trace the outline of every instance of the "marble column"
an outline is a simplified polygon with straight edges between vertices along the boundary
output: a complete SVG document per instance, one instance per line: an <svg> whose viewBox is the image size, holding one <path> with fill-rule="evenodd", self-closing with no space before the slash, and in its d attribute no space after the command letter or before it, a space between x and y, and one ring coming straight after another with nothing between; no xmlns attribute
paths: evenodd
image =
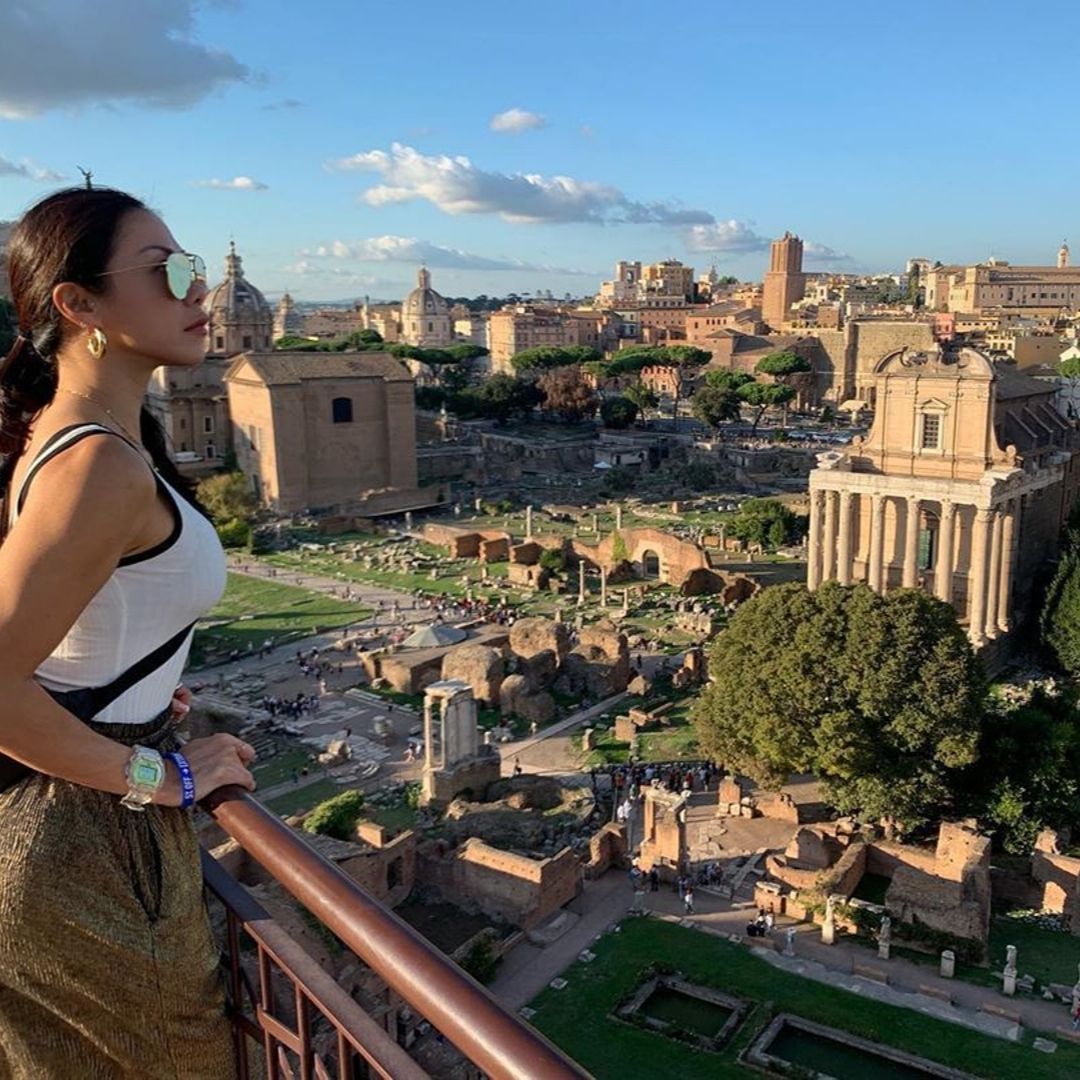
<svg viewBox="0 0 1080 1080"><path fill-rule="evenodd" d="M995 512L992 526L990 555L988 563L987 602L984 626L984 634L989 639L995 639L999 634L997 622L1003 553L1003 536L1004 514L1000 508Z"/></svg>
<svg viewBox="0 0 1080 1080"><path fill-rule="evenodd" d="M938 535L938 546L935 573L935 597L947 603L952 603L952 588L954 544L954 527L956 507L951 501L941 499Z"/></svg>
<svg viewBox="0 0 1080 1080"><path fill-rule="evenodd" d="M972 557L968 583L969 596L968 609L968 635L976 649L986 643L985 624L987 605L987 572L989 563L994 511L978 507L975 513L972 540Z"/></svg>
<svg viewBox="0 0 1080 1080"><path fill-rule="evenodd" d="M998 628L1001 633L1007 633L1011 628L1011 591L1016 553L1015 537L1016 505L1014 500L1008 504L1002 514L1002 549L998 593L998 601L996 619Z"/></svg>
<svg viewBox="0 0 1080 1080"><path fill-rule="evenodd" d="M824 492L820 490L815 490L810 492L810 510L809 533L807 579L807 586L812 592L820 584L821 578L820 572L822 552L822 525Z"/></svg>
<svg viewBox="0 0 1080 1080"><path fill-rule="evenodd" d="M905 538L902 584L903 588L915 588L918 583L918 568L917 564L920 517L920 501L914 497L908 497L906 501Z"/></svg>
<svg viewBox="0 0 1080 1080"><path fill-rule="evenodd" d="M879 593L884 592L885 583L883 562L884 542L884 522L885 496L874 493L871 497L871 521L868 581L870 588Z"/></svg>
<svg viewBox="0 0 1080 1080"><path fill-rule="evenodd" d="M836 580L837 534L837 501L840 493L828 490L825 494L824 537L822 549L822 582Z"/></svg>
<svg viewBox="0 0 1080 1080"><path fill-rule="evenodd" d="M837 579L841 585L850 585L852 580L852 509L857 496L852 493L843 491L838 494L840 500Z"/></svg>

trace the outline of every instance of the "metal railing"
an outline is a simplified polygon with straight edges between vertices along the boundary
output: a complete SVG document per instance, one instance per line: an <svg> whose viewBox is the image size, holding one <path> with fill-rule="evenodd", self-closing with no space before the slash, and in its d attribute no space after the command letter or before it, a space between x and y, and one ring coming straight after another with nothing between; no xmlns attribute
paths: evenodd
<svg viewBox="0 0 1080 1080"><path fill-rule="evenodd" d="M585 1080L590 1075L530 1026L502 1006L482 986L391 911L381 905L242 789L234 786L217 791L202 803L219 825L287 891L411 1007L491 1080ZM225 905L230 971L230 996L239 1074L243 1080L252 1075L254 1043L261 1047L259 1071L270 1077L330 1080L332 1063L339 1080L368 1075L403 1080L418 1080L426 1075L405 1051L209 856L204 856L204 880L209 893ZM258 987L252 985L243 962L244 934L254 945ZM332 1031L335 1044L320 1057L315 1045L318 1037L327 1045ZM278 992L283 982L291 987L290 1001Z"/></svg>

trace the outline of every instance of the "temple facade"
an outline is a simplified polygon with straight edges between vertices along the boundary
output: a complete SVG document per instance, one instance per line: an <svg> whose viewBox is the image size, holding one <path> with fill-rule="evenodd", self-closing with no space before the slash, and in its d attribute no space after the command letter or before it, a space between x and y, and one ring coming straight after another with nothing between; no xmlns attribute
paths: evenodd
<svg viewBox="0 0 1080 1080"><path fill-rule="evenodd" d="M883 358L875 374L875 419L870 433L845 450L821 454L810 478L811 515L808 554L808 587L815 590L822 582L865 583L880 593L895 588L921 588L954 607L976 649L1008 634L1030 595L1033 578L1055 552L1063 524L1080 491L1078 431L1053 407L1054 389L993 361L974 349L962 348L957 353L896 351Z"/></svg>

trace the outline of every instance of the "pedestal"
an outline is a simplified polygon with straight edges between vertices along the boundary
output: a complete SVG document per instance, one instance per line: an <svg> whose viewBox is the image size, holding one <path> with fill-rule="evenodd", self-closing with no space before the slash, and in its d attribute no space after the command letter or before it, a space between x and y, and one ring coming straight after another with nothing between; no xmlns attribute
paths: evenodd
<svg viewBox="0 0 1080 1080"><path fill-rule="evenodd" d="M890 958L891 943L886 941L884 942L879 942L878 949L878 955L881 960L889 960Z"/></svg>
<svg viewBox="0 0 1080 1080"><path fill-rule="evenodd" d="M1004 973L1002 991L1007 996L1013 997L1016 991L1017 975L1013 973Z"/></svg>
<svg viewBox="0 0 1080 1080"><path fill-rule="evenodd" d="M940 966L940 975L944 978L953 978L955 975L955 955L953 951L949 950L944 950L941 955Z"/></svg>
<svg viewBox="0 0 1080 1080"><path fill-rule="evenodd" d="M833 945L835 942L835 923L831 920L827 919L822 925L821 932L821 943L825 945Z"/></svg>

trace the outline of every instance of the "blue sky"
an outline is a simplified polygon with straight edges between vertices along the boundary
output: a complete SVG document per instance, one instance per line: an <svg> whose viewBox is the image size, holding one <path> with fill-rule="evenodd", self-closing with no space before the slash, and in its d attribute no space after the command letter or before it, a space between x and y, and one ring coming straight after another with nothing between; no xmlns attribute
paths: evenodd
<svg viewBox="0 0 1080 1080"><path fill-rule="evenodd" d="M879 6L863 3L676 6L652 2L404 4L267 0L7 0L0 8L0 219L11 218L85 165L99 182L131 190L160 210L183 245L206 256L215 272L233 235L255 285L309 299L401 296L425 260L440 291L450 295L519 291L592 292L617 259L678 258L748 279L761 277L769 239L791 228L807 241L808 269L899 270L910 255L967 263L993 255L1020 263L1051 263L1063 236L1078 248L1076 85L1070 50L1080 28L1080 5L1047 2L1026 19L1023 7L999 2Z"/></svg>

